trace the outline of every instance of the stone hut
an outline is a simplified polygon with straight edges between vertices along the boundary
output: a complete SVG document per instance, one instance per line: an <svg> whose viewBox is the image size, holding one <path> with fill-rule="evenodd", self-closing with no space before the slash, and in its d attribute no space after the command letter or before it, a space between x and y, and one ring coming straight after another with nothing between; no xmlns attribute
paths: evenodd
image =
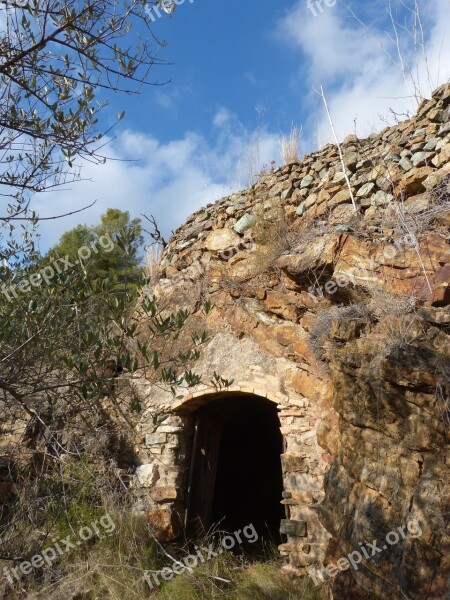
<svg viewBox="0 0 450 600"><path fill-rule="evenodd" d="M349 186L344 175L338 148L333 144L265 175L250 189L231 195L194 213L174 234L164 252L155 293L167 307L189 309L189 324L207 328L210 337L192 370L202 375L203 384L173 394L142 378L132 383L144 408L137 434L138 464L133 482L138 508L144 511L163 541L177 538L196 521L207 527L222 517L229 529L253 522L256 528L278 540L286 571L302 576L307 570L328 583L334 598L401 598L437 600L449 596L449 530L450 254L450 86L446 84L421 104L415 117L363 139L347 136L341 147ZM364 554L356 569L339 560L377 540L382 546L376 555ZM212 305L207 313L202 309L206 301Z"/></svg>

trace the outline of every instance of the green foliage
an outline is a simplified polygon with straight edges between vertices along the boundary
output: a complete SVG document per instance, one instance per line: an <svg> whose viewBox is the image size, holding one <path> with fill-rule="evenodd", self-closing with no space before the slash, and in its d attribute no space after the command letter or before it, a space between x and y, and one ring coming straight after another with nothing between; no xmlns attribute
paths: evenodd
<svg viewBox="0 0 450 600"><path fill-rule="evenodd" d="M91 280L103 279L109 277L122 288L126 285L138 286L144 273L141 265L142 257L139 252L144 243L140 218L130 219L129 212L110 208L102 215L100 224L96 226L79 225L62 235L58 243L49 251L42 264L49 264L60 257L68 257L72 263L82 266L86 271L87 277ZM86 260L85 255L90 255Z"/></svg>
<svg viewBox="0 0 450 600"><path fill-rule="evenodd" d="M99 478L94 476L95 465L86 454L75 460L71 459L63 464L60 477L55 473L51 481L49 501L45 505L40 518L43 528L51 534L51 538L62 539L84 526L101 518L106 513L102 500L102 490L99 484ZM50 535L44 546L52 546Z"/></svg>
<svg viewBox="0 0 450 600"><path fill-rule="evenodd" d="M26 267L4 273L4 286L16 285L16 297L9 291L10 298L0 302L0 391L5 418L4 429L12 428L14 419L8 424L8 415L19 415L27 424L26 436L18 447L13 447L9 459L12 465L27 460L28 447L32 458L28 474L16 480L12 469L10 474L16 490L22 489L27 502L18 502L13 498L0 514L0 539L10 539L11 517L17 522L12 546L0 544L0 555L12 557L35 551L38 540L35 534L41 520L43 507L49 505L49 499L74 498L74 503L67 513L72 520L83 521L98 502L90 487L84 488L81 476L74 482L71 474L65 471L66 458L72 456L84 457L86 442L120 426L120 433L133 432L139 404L133 396L121 396L115 388L135 377L150 376L175 391L175 386L191 387L201 380L194 374L190 363L207 339L206 332L198 332L192 344L173 354L161 353L160 349L179 337L190 314L182 309L170 315L163 312L156 299L147 297L133 285L125 284L119 289L113 278L91 278L86 270L72 269L58 274L37 286L28 286L28 291L18 292L21 278L30 276ZM132 230L122 246L123 252L132 257L136 232ZM78 517L73 511L81 511Z"/></svg>
<svg viewBox="0 0 450 600"><path fill-rule="evenodd" d="M53 190L79 179L83 162L102 164L107 160L102 151L106 143L105 137L124 116L123 110L117 116L109 113L107 96L114 92L138 93L143 84L148 84L150 70L156 65L166 63L157 56L161 45L149 30L151 22L146 2L139 0L29 0L15 3L7 1L0 3L0 137L0 182L3 198L10 201L0 206L0 277L3 271L5 259L15 269L23 266L24 255L29 262L35 260L35 227L40 218L29 204L34 193L46 190ZM66 241L70 245L76 245L85 239L86 232L81 228ZM106 272L111 265L107 260L102 269ZM143 39L136 31L137 27L144 33Z"/></svg>
<svg viewBox="0 0 450 600"><path fill-rule="evenodd" d="M211 380L211 385L218 391L225 389L229 387L233 384L234 380L229 380L225 378L224 378L214 371L213 376Z"/></svg>

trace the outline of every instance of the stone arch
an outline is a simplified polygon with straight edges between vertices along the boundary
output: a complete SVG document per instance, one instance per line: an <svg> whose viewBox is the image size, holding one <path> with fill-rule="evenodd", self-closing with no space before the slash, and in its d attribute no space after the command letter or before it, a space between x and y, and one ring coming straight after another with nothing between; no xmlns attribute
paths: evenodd
<svg viewBox="0 0 450 600"><path fill-rule="evenodd" d="M239 384L230 386L225 389L219 390L211 389L211 387L202 386L195 389L195 391L188 394L182 399L173 405L174 412L186 412L190 413L196 410L205 403L212 401L226 394L247 395L251 395L265 398L270 401L277 404L288 404L289 400L288 395L281 392L271 386L271 381L259 381L257 385L249 381L240 382Z"/></svg>
<svg viewBox="0 0 450 600"><path fill-rule="evenodd" d="M285 358L272 356L258 347L256 343L246 338L237 340L231 333L221 333L216 335L205 349L197 368L202 373L218 372L233 383L225 389L216 389L211 386L199 385L189 391L177 390L178 399L152 386L146 398L146 406L140 426L142 444L140 454L142 476L136 487L141 503L156 531L161 530L161 539L172 539L186 532L187 498L195 424L195 414L200 408L226 396L265 398L277 411L283 447L281 456L282 478L282 493L281 504L286 512L285 518L280 518L280 530L287 540L278 547L286 558L287 568L300 574L306 566L320 563L324 555L329 536L320 523L317 509L323 498L323 478L328 466L329 457L317 442L317 430L321 421L320 396L322 392L317 380L306 366L300 367Z"/></svg>
<svg viewBox="0 0 450 600"><path fill-rule="evenodd" d="M216 390L203 386L186 395L162 414L160 424L146 438L149 446L148 463L139 468L148 470L152 477L147 484L147 508L149 519L161 533L161 539L172 539L186 532L190 499L188 494L192 469L192 453L194 449L195 420L199 410L227 398L246 399L259 398L275 409L278 416L282 441L281 466L282 479L279 502L285 514L280 513L279 530L283 537L279 550L286 558L286 569L300 574L305 566L320 563L328 543L329 535L319 522L317 508L323 497L323 451L317 443L314 422L315 407L305 400L303 407L297 397L292 405L294 394L285 394L268 385L264 390L264 380L256 382L242 381L224 390Z"/></svg>

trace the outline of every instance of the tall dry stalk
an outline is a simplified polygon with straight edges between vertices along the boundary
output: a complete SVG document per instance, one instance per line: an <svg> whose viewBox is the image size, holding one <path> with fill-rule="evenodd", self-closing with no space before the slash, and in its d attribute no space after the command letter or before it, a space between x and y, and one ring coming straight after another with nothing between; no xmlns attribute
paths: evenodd
<svg viewBox="0 0 450 600"><path fill-rule="evenodd" d="M388 59L400 72L404 82L410 98L414 98L417 105L427 97L427 93L437 87L439 81L433 81L431 65L426 43L426 32L419 0L412 0L409 5L406 0L398 0L398 4L407 16L401 23L394 13L392 0L386 0L386 11L390 21L390 31L385 31L387 38L392 45L392 49L381 39L373 33L371 29L351 8L347 7L348 12L370 37L374 39ZM412 44L414 59L414 63L407 57L408 39ZM423 84L423 78L426 78L429 90L425 90ZM424 74L420 73L423 68Z"/></svg>
<svg viewBox="0 0 450 600"><path fill-rule="evenodd" d="M326 98L322 85L320 89L320 94L323 100L328 117L330 125L338 150L343 174L348 188L355 213L358 214L358 209L355 200L350 181L348 177L345 163L340 143L339 142L334 125L329 107Z"/></svg>

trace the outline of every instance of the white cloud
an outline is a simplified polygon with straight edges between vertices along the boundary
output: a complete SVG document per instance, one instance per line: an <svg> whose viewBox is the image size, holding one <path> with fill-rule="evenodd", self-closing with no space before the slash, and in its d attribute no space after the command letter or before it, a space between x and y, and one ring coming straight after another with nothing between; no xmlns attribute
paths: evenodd
<svg viewBox="0 0 450 600"><path fill-rule="evenodd" d="M396 53L395 35L387 20L386 10L387 2L382 0L361 9L367 8L371 13L364 16L376 23L371 27L364 27L353 18L346 7L338 3L334 8L326 8L314 17L303 0L299 0L294 7L278 24L278 36L299 51L303 70L301 86L305 89L305 68L309 92L310 111L308 123L319 123L315 134L321 142L331 140L331 133L320 97L314 93L322 84L327 95L336 129L340 138L355 131L362 137L385 126L391 109L400 115L413 112L416 106L414 85L409 76L403 77L399 58ZM432 89L450 79L450 33L447 26L450 21L450 0L434 0L420 3L424 27L426 54L416 51L411 35L399 27L399 42L406 72L410 73L424 96L429 96ZM391 3L394 9L399 8L399 2L395 0ZM399 17L399 21L404 25L405 11ZM412 0L406 0L406 4L412 7Z"/></svg>
<svg viewBox="0 0 450 600"><path fill-rule="evenodd" d="M178 87L174 86L168 89L164 88L155 90L155 99L158 105L165 110L173 114L178 114L178 104L181 99L181 93Z"/></svg>
<svg viewBox="0 0 450 600"><path fill-rule="evenodd" d="M163 143L151 135L129 130L123 131L108 145L107 152L114 159L101 166L85 163L82 175L87 181L76 183L66 190L35 196L33 207L44 217L77 209L97 199L96 205L83 213L59 220L41 222L42 251L55 243L63 232L81 222L96 223L108 207L128 210L133 217L143 213L154 214L166 236L186 219L188 215L202 206L247 185L250 171L254 176L261 167L279 159L278 135L261 128L251 133L226 106L217 107L211 123L211 138L187 130L176 139ZM298 94L298 86L308 108L308 122L303 124L306 135L312 136L316 125L321 142L331 137L321 99L312 90L323 85L326 91L338 133L341 138L354 130L355 119L358 134L363 136L384 126L383 117L392 108L399 113L414 109L414 102L400 72L379 45L381 39L389 52L396 50L384 32L387 20L380 16L386 0L377 0L365 6L367 18L375 25L371 34L351 19L341 2L314 18L307 8L305 0L297 0L292 9L278 25L278 35L299 54L299 70L292 94ZM450 34L446 31L450 18L450 0L432 0L431 9L425 12L429 81L423 61L419 61L417 74L426 94L436 85L450 77ZM414 49L407 35L401 39L404 59L414 66ZM160 103L173 111L178 97L175 93L159 98Z"/></svg>
<svg viewBox="0 0 450 600"><path fill-rule="evenodd" d="M227 123L229 123L232 118L232 114L230 110L225 107L220 107L218 111L216 113L214 117L213 122L214 126L219 127L221 127Z"/></svg>
<svg viewBox="0 0 450 600"><path fill-rule="evenodd" d="M42 221L39 229L42 237L41 250L45 251L58 240L61 234L81 222L92 224L99 222L100 215L109 207L128 210L133 217L143 213L154 215L166 236L183 222L187 216L204 205L247 185L247 144L250 136L232 113L225 108L220 108L214 118L214 141L209 142L199 134L188 132L178 139L163 143L151 136L135 131L125 130L107 146L106 153L112 158L103 165L96 166L88 163L83 166L82 177L87 180L71 184L70 189L34 196L33 207L42 217L73 211L96 200L95 206L86 211L60 220ZM259 134L259 152L261 164L269 164L273 158L277 158L278 148L277 136L262 130ZM242 167L239 185L237 169L239 163Z"/></svg>

